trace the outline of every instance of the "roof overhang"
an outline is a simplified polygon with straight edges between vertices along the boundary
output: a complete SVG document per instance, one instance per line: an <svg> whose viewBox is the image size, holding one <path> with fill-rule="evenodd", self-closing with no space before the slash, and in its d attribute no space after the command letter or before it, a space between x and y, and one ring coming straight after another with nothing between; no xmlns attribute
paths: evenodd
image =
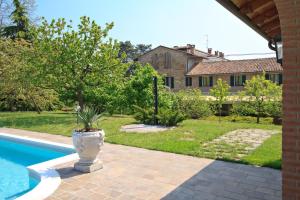
<svg viewBox="0 0 300 200"><path fill-rule="evenodd" d="M273 0L215 0L245 23L268 41L272 39L281 35L280 23L277 9Z"/></svg>

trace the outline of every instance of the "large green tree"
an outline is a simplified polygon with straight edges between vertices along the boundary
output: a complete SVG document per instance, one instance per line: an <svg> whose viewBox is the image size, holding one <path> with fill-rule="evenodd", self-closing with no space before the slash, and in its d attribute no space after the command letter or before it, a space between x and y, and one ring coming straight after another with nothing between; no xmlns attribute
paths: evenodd
<svg viewBox="0 0 300 200"><path fill-rule="evenodd" d="M23 40L14 41L10 39L0 39L0 106L0 110L7 110L11 111L22 110L34 110L39 112L43 110L55 109L55 107L59 102L57 94L53 90L41 88L34 80L38 74L35 69L30 66L27 60L26 55L33 51L29 43Z"/></svg>
<svg viewBox="0 0 300 200"><path fill-rule="evenodd" d="M43 18L41 26L32 29L33 37L33 45L36 52L33 56L33 65L37 67L41 73L41 84L47 87L55 89L65 100L73 101L77 101L82 108L86 103L90 103L94 96L102 92L101 88L112 82L117 83L124 76L127 66L118 59L119 46L117 42L108 37L108 33L113 27L113 23L107 24L103 29L88 17L81 17L80 23L77 28L73 28L72 23L68 23L63 19L53 20L49 23Z"/></svg>
<svg viewBox="0 0 300 200"><path fill-rule="evenodd" d="M140 44L134 45L129 41L122 42L121 40L120 45L119 57L122 58L123 62L131 62L133 61L141 55L142 55L147 52L151 50L152 45Z"/></svg>
<svg viewBox="0 0 300 200"><path fill-rule="evenodd" d="M0 29L2 37L14 39L18 38L22 38L28 40L30 39L29 29L30 21L28 15L28 13L25 7L20 1L21 0L13 0L14 9L12 13L11 12L10 17L12 24L5 26Z"/></svg>

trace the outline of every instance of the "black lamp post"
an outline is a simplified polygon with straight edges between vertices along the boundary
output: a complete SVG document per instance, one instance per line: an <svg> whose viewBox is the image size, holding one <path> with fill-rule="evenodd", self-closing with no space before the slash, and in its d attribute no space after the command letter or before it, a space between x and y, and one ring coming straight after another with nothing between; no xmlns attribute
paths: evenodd
<svg viewBox="0 0 300 200"><path fill-rule="evenodd" d="M158 111L158 94L157 81L157 77L155 76L153 76L153 87L154 103L154 117L153 115L154 121L154 125L158 125L158 121L157 117Z"/></svg>
<svg viewBox="0 0 300 200"><path fill-rule="evenodd" d="M277 62L281 64L282 66L283 54L283 46L281 38L281 36L278 36L274 38L269 41L268 45L270 49L276 52L276 56Z"/></svg>

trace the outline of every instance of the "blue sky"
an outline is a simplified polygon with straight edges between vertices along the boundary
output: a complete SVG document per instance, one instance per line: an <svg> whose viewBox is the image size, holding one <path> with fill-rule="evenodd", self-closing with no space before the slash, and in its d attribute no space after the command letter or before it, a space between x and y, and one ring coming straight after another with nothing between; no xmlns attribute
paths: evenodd
<svg viewBox="0 0 300 200"><path fill-rule="evenodd" d="M272 52L268 48L267 41L234 16L213 0L37 0L37 15L46 17L46 19L50 19L62 17L73 20L74 24L78 23L80 16L86 15L92 18L99 24L103 26L107 22L114 22L115 26L109 35L113 38L122 41L129 40L135 44L139 43L152 44L154 48L159 45L165 45L171 47L176 45L195 44L198 49L206 51L206 35L208 35L208 46L216 50L223 51L225 55L232 54L255 53L261 53ZM244 58L246 57L228 57L229 59Z"/></svg>

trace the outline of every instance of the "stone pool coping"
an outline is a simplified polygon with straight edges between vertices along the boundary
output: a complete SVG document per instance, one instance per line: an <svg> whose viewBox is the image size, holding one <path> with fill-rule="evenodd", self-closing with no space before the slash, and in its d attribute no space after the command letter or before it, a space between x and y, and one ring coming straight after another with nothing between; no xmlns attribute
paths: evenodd
<svg viewBox="0 0 300 200"><path fill-rule="evenodd" d="M44 199L48 197L55 192L61 183L61 179L59 173L53 168L54 166L77 160L79 158L77 153L72 153L72 154L58 158L47 161L26 167L29 171L29 175L39 180L40 181L37 186L32 189L32 190L17 198L17 200L37 200ZM72 145L62 144L63 143L50 142L45 140L37 139L29 137L19 136L0 132L0 137L11 139L9 140L21 141L28 144L32 144L49 148L53 148L58 149L62 151L75 151Z"/></svg>

